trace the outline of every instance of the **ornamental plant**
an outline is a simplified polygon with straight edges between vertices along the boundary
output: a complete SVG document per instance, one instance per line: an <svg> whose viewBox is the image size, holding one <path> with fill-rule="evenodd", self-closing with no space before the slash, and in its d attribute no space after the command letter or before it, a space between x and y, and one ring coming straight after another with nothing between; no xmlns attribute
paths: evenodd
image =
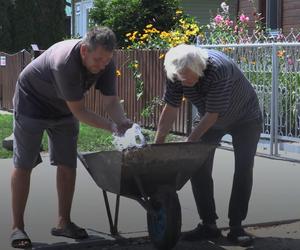
<svg viewBox="0 0 300 250"><path fill-rule="evenodd" d="M210 23L203 27L204 32L206 36L201 36L201 33L198 37L201 43L216 44L241 43L246 43L251 42L251 37L249 33L249 23L252 18L255 24L254 28L253 33L259 41L264 34L264 26L262 20L261 13L258 13L254 5L252 0L248 0L252 3L253 13L253 17L249 17L242 12L237 16L236 20L232 20L230 17L229 6L224 2L221 3L220 8L215 16L211 17Z"/></svg>
<svg viewBox="0 0 300 250"><path fill-rule="evenodd" d="M126 49L167 49L178 45L182 43L191 43L195 42L195 37L200 33L200 27L194 18L184 15L182 10L177 10L174 18L178 19L178 22L170 31L160 30L154 26L154 24L150 23L146 25L142 32L137 31L127 32L125 40L128 45Z"/></svg>

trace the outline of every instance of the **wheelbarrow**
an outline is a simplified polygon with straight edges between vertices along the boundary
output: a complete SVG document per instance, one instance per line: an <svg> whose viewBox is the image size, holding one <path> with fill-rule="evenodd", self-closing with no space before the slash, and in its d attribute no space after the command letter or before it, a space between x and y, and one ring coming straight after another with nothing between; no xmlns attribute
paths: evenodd
<svg viewBox="0 0 300 250"><path fill-rule="evenodd" d="M120 196L128 197L135 200L145 208L147 212L147 221L148 231L151 241L157 249L172 249L176 244L179 238L181 231L181 209L177 193L191 177L196 170L200 167L206 159L208 155L217 145L185 142L181 143L149 144L141 148L132 148L121 151L104 151L92 153L78 154L79 158L97 185L102 189L112 236L119 236L118 231L118 220L120 200ZM116 194L115 216L113 221L109 203L106 191Z"/></svg>

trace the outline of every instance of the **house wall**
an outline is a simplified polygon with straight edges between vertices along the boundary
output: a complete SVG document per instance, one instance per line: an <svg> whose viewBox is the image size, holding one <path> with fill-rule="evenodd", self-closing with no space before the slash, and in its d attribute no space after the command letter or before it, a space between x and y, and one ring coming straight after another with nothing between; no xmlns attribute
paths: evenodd
<svg viewBox="0 0 300 250"><path fill-rule="evenodd" d="M300 31L300 1L298 0L282 0L281 9L281 26L284 34L288 34L292 28L297 29L295 30ZM250 27L254 27L253 13L253 9L249 0L240 0L239 3L239 12L243 12L250 17L251 22ZM267 0L255 0L257 8L259 12L263 12L265 11L262 11L263 5L266 5ZM263 13L265 16L267 11L264 13Z"/></svg>
<svg viewBox="0 0 300 250"><path fill-rule="evenodd" d="M186 13L196 17L200 22L200 24L208 24L210 20L211 17L216 15L219 8L220 10L220 8L221 3L225 1L223 0L201 0L203 1L195 0L182 0L180 4ZM226 1L229 6L229 11L231 15L232 18L234 19L236 15L236 10L237 0L230 0Z"/></svg>
<svg viewBox="0 0 300 250"><path fill-rule="evenodd" d="M283 11L283 15L282 26L285 33L287 33L289 32L291 28L298 29L296 30L300 31L300 1L298 0L284 0L282 6Z"/></svg>

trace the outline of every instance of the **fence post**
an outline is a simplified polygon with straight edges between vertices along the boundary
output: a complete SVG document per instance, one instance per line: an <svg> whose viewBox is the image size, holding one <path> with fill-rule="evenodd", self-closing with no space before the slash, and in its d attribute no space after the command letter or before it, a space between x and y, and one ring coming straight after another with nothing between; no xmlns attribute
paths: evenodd
<svg viewBox="0 0 300 250"><path fill-rule="evenodd" d="M278 47L275 42L272 45L272 87L271 108L271 128L270 149L270 154L273 155L278 155L278 66L279 68L277 53Z"/></svg>

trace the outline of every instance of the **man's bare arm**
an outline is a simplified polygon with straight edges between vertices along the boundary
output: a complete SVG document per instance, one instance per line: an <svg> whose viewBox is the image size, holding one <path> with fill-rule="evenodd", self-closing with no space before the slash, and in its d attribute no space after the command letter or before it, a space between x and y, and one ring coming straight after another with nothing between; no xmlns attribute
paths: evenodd
<svg viewBox="0 0 300 250"><path fill-rule="evenodd" d="M103 99L104 107L107 112L111 118L115 123L120 124L125 120L127 120L126 116L125 116L123 108L118 97L116 96L103 96Z"/></svg>
<svg viewBox="0 0 300 250"><path fill-rule="evenodd" d="M177 116L178 110L178 108L173 107L168 104L166 104L160 116L159 121L158 127L155 138L155 143L164 143L165 139L171 128Z"/></svg>
<svg viewBox="0 0 300 250"><path fill-rule="evenodd" d="M94 127L103 129L107 130L111 132L116 132L116 124L102 117L101 117L93 112L87 110L84 104L84 100L79 100L81 101L67 101L67 105L73 114L79 121Z"/></svg>

